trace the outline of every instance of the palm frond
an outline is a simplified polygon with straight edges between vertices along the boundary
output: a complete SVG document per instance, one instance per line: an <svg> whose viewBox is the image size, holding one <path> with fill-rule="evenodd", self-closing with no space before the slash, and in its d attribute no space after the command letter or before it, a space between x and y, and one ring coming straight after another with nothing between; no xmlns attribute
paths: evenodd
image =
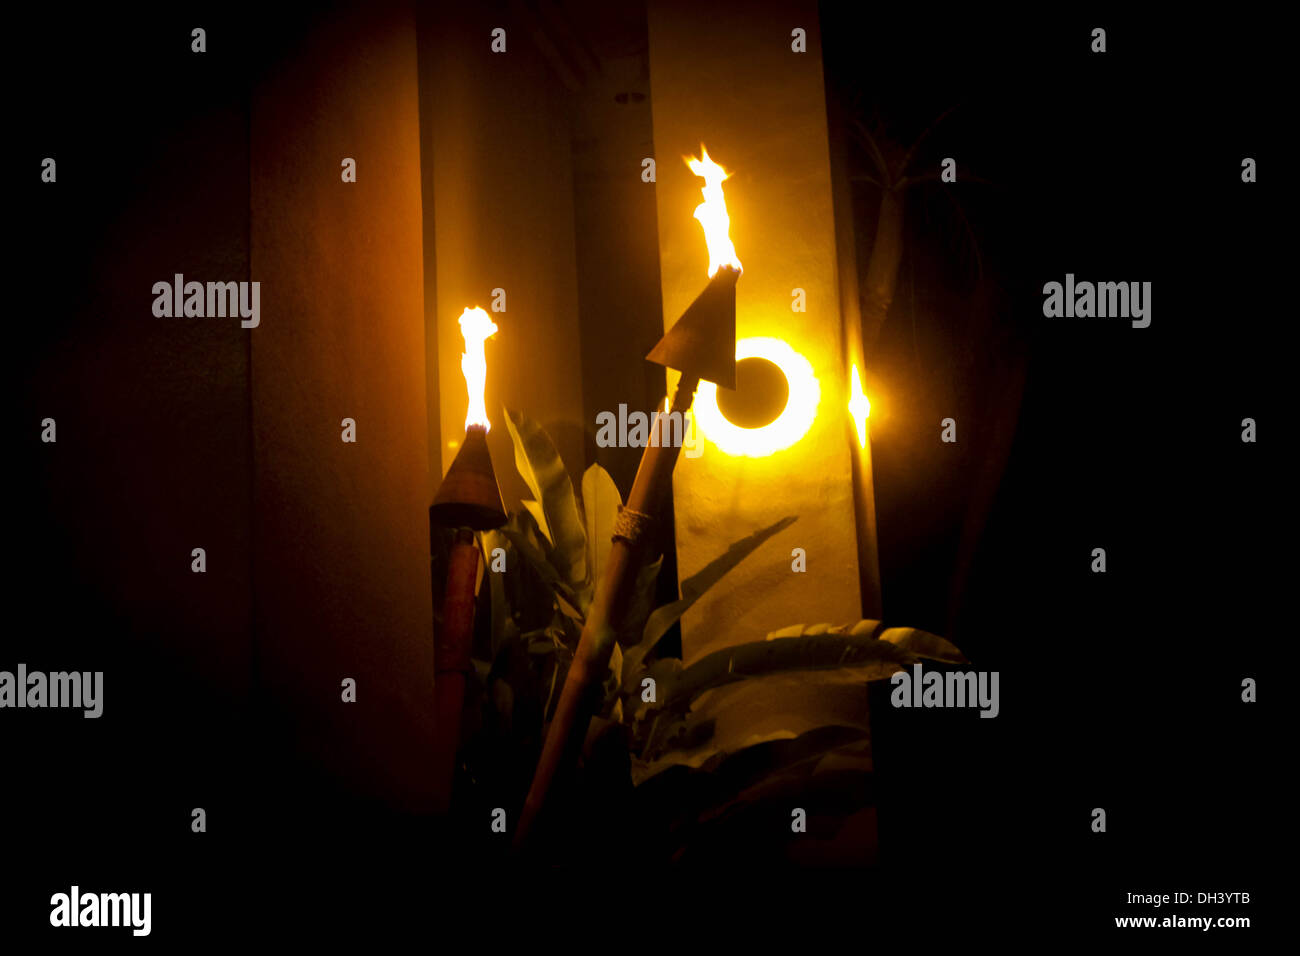
<svg viewBox="0 0 1300 956"><path fill-rule="evenodd" d="M948 108L935 119L920 135L907 150L899 167L899 175L904 175L917 151L922 144L937 127L962 104L958 103Z"/></svg>
<svg viewBox="0 0 1300 956"><path fill-rule="evenodd" d="M890 184L893 178L887 162L874 136L868 128L861 120L855 119L851 123L852 130L858 142L865 146L876 164L879 177L885 184Z"/></svg>

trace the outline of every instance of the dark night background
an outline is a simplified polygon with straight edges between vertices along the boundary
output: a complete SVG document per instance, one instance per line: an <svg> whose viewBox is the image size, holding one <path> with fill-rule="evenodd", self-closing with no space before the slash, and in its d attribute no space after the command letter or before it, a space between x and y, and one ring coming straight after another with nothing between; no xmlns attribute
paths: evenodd
<svg viewBox="0 0 1300 956"><path fill-rule="evenodd" d="M950 635L979 668L1001 671L1001 716L890 710L885 686L872 691L881 856L875 873L767 873L736 860L730 881L642 872L636 839L601 836L557 873L517 876L498 848L451 836L318 768L301 743L316 731L292 720L264 675L251 570L211 556L249 551L254 539L247 334L222 322L152 325L141 290L174 272L232 278L249 274L249 92L326 17L217 7L202 12L117 13L66 24L55 11L31 10L9 35L27 80L11 83L14 235L7 383L14 427L4 668L105 670L106 717L90 722L71 712L4 712L5 934L48 925L49 895L70 886L153 891L154 937L242 934L243 919L282 920L285 909L364 928L371 898L448 891L419 912L510 909L499 900L527 885L557 923L585 880L609 886L608 919L629 901L640 927L732 892L754 910L725 908L727 924L747 923L769 898L794 899L788 920L870 925L897 918L886 893L995 939L1021 921L1071 935L1110 923L1128 891L1248 890L1252 904L1213 910L1261 922L1280 817L1277 721L1289 648L1279 597L1292 552L1280 539L1283 350L1281 162L1273 148L1282 120L1272 24L1146 20L1121 12L887 17L857 5L825 5L822 26L828 92L905 141L957 102L926 148L989 182L957 184L986 273L978 298L933 221L910 220L899 290L877 343L875 381L909 401L874 445L886 620ZM1070 272L1080 279L1153 282L1153 324L1042 318L1042 284ZM175 522L187 512L200 516L211 567L204 580L162 550L186 555L197 533ZM957 417L958 445L909 445L908 429ZM869 188L859 195L858 241L869 244L874 216ZM212 53L188 53L189 26L203 20ZM939 321L965 301L978 334ZM57 417L59 444L40 445L33 423ZM38 182L38 159L58 157L58 188ZM1105 25L1110 52L1090 55L1088 33ZM1260 680L1260 703L1240 703L1242 677ZM1242 157L1259 160L1261 183L1240 183ZM1089 832L1091 808L1107 808L1108 833ZM206 807L209 833L191 834L189 812ZM1089 573L1092 548L1106 548L1108 573ZM1240 420L1257 419L1259 443L1242 444ZM985 463L1000 433L1006 438L1004 467ZM988 493L984 518L968 518L978 489Z"/></svg>

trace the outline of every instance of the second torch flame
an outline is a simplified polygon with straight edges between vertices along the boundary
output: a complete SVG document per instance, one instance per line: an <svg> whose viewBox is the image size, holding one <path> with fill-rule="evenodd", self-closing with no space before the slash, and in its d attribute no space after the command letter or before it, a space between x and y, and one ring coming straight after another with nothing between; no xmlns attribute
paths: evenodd
<svg viewBox="0 0 1300 956"><path fill-rule="evenodd" d="M486 361L484 347L485 340L498 332L498 327L481 307L465 308L459 319L459 323L465 342L465 350L462 356L461 367L466 383L468 396L467 415L465 423L466 429L477 426L490 431L490 423L487 417L485 402Z"/></svg>
<svg viewBox="0 0 1300 956"><path fill-rule="evenodd" d="M689 158L685 161L692 172L706 181L702 189L704 200L694 211L694 216L700 223L704 231L710 260L709 277L713 277L722 266L728 266L739 271L743 269L729 234L729 219L722 186L722 182L730 175L709 157L706 149L701 145L701 159Z"/></svg>

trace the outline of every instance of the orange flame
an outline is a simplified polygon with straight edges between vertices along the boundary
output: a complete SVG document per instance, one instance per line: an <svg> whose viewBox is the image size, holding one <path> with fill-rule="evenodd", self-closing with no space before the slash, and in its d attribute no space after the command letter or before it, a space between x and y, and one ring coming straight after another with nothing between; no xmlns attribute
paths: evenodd
<svg viewBox="0 0 1300 956"><path fill-rule="evenodd" d="M710 259L709 276L713 277L721 266L729 266L739 271L743 269L729 234L729 219L721 183L731 175L710 158L702 143L700 159L686 158L687 165L696 176L702 177L705 181L702 191L704 201L694 210L694 216L703 228Z"/></svg>
<svg viewBox="0 0 1300 956"><path fill-rule="evenodd" d="M468 395L468 407L465 425L467 429L476 426L490 431L490 424L486 412L484 393L487 368L484 347L485 340L497 332L498 328L483 309L476 307L466 308L458 320L465 342L465 351L462 356L461 367L466 382Z"/></svg>

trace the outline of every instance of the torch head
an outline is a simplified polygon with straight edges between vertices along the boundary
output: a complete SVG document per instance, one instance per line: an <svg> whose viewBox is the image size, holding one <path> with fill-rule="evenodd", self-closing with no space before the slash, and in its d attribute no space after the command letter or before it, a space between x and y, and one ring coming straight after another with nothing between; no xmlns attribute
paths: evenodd
<svg viewBox="0 0 1300 956"><path fill-rule="evenodd" d="M735 389L736 317L735 288L740 271L724 264L713 276L706 287L645 358L650 361L714 383L720 387Z"/></svg>
<svg viewBox="0 0 1300 956"><path fill-rule="evenodd" d="M467 428L464 442L440 486L430 510L430 520L432 524L453 528L468 527L474 530L486 530L500 527L506 523L507 518L486 442L486 429L479 425Z"/></svg>

